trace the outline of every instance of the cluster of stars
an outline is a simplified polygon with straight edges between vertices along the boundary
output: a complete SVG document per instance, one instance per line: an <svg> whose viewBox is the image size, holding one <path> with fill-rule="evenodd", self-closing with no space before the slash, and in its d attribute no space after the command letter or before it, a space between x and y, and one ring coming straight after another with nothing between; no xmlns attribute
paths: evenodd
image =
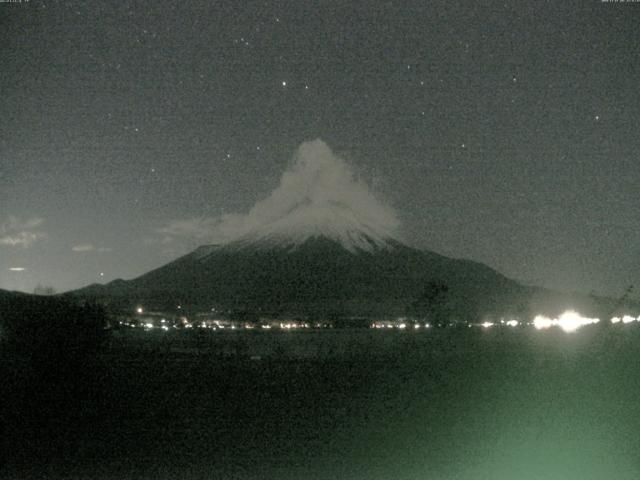
<svg viewBox="0 0 640 480"><path fill-rule="evenodd" d="M282 80L281 83L280 82L282 88L286 88L290 85L289 84L286 80ZM304 90L308 90L310 89L309 84L305 83L304 86Z"/></svg>
<svg viewBox="0 0 640 480"><path fill-rule="evenodd" d="M235 44L241 44L246 47L249 47L250 45L250 44L249 40L244 37L242 37L238 39L234 39L233 42Z"/></svg>

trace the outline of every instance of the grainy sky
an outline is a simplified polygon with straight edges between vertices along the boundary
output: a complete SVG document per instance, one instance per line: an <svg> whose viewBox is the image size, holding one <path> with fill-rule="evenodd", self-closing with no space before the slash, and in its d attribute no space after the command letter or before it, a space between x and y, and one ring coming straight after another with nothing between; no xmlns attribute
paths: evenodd
<svg viewBox="0 0 640 480"><path fill-rule="evenodd" d="M0 288L31 291L38 282L62 290L139 275L182 254L202 240L201 231L180 239L166 238L167 228L230 213L244 213L275 188L301 142L320 137L348 162L379 198L397 210L407 243L444 254L483 262L518 280L563 289L620 294L627 285L640 282L640 3L585 1L475 2L464 1L368 2L134 1L123 2L24 0L20 3L0 2Z"/></svg>

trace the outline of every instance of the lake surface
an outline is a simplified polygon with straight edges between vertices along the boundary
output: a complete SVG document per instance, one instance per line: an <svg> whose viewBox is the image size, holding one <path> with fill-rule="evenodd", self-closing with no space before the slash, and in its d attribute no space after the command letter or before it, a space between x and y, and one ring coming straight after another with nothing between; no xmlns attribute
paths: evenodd
<svg viewBox="0 0 640 480"><path fill-rule="evenodd" d="M294 332L219 332L170 338L151 332L120 332L83 382L69 394L59 380L46 388L62 391L17 407L9 431L16 441L2 448L11 458L2 472L6 478L191 479L474 479L508 480L640 479L640 326L593 326L568 334L556 329L541 332L531 328L444 329L416 332L349 330ZM32 396L38 389L19 379L10 380ZM34 410L42 410L35 423L24 420Z"/></svg>

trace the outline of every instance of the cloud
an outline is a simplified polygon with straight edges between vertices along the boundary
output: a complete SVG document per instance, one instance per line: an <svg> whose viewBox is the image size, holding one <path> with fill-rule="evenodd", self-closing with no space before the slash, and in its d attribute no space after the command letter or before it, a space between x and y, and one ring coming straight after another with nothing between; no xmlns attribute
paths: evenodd
<svg viewBox="0 0 640 480"><path fill-rule="evenodd" d="M75 252L89 252L94 250L96 248L91 244L79 244L81 245L76 245L71 248Z"/></svg>
<svg viewBox="0 0 640 480"><path fill-rule="evenodd" d="M113 250L111 248L103 247L96 247L92 244L88 243L86 244L82 244L76 245L72 247L72 251L77 252L94 252L92 251L99 252L109 252Z"/></svg>
<svg viewBox="0 0 640 480"><path fill-rule="evenodd" d="M0 245L9 246L20 246L24 248L30 247L37 241L46 237L46 233L39 231L38 228L44 223L44 219L37 217L33 217L24 219L9 215L0 225Z"/></svg>
<svg viewBox="0 0 640 480"><path fill-rule="evenodd" d="M364 232L375 238L396 237L400 225L394 210L376 199L365 182L358 178L347 163L333 152L326 143L319 139L301 144L294 157L291 166L284 172L276 189L266 198L258 202L245 214L227 214L215 217L204 217L176 220L157 230L163 237L162 243L169 244L180 238L187 238L204 243L226 243L254 233L302 235L311 233L321 233L341 237L355 230Z"/></svg>
<svg viewBox="0 0 640 480"><path fill-rule="evenodd" d="M167 244L172 243L176 237L187 237L200 240L210 238L216 231L222 222L221 217L213 218L202 217L196 218L175 220L170 222L165 226L156 231L164 236L159 243Z"/></svg>

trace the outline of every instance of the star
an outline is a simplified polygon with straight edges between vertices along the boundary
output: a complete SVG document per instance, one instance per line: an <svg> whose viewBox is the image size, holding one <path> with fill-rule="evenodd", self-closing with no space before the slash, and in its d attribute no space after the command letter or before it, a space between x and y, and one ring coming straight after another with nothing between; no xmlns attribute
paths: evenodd
<svg viewBox="0 0 640 480"><path fill-rule="evenodd" d="M282 86L285 87L287 86L287 82L286 81L282 81Z"/></svg>
<svg viewBox="0 0 640 480"><path fill-rule="evenodd" d="M600 115L595 115L594 119L597 121L601 120L600 119Z"/></svg>

